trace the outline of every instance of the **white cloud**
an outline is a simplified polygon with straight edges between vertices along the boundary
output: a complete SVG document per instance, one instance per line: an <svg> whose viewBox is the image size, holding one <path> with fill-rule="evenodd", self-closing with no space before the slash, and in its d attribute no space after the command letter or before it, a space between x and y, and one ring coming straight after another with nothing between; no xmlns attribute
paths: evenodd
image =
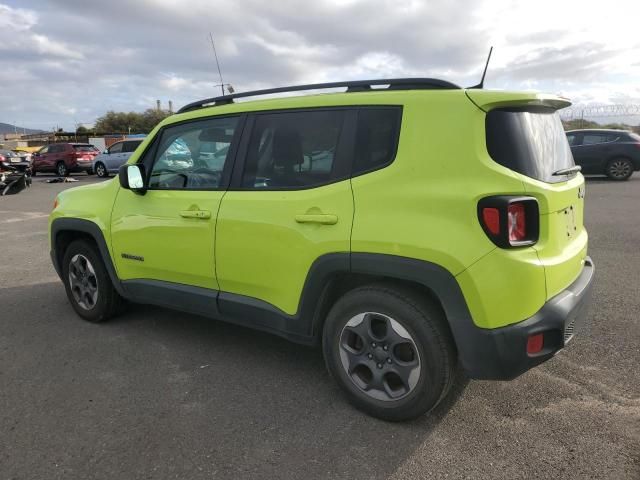
<svg viewBox="0 0 640 480"><path fill-rule="evenodd" d="M533 2L490 0L433 1L365 0L265 1L192 0L187 4L173 0L112 0L108 2L84 0L23 0L0 0L0 78L0 122L4 111L32 127L46 127L58 123L71 127L76 119L89 122L109 109L136 110L153 107L156 99L173 100L176 107L200 97L216 96L218 79L208 34L213 31L225 80L240 90L289 84L361 78L404 76L439 76L464 86L478 82L489 45L496 46L485 84L489 88L534 89L563 94L580 103L640 102L637 21L640 16L640 1L621 0L611 9L593 1L540 0Z"/></svg>

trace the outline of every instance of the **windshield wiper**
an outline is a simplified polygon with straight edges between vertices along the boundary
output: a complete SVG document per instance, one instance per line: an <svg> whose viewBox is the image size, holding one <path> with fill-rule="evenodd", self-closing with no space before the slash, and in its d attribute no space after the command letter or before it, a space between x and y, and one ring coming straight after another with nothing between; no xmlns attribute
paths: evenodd
<svg viewBox="0 0 640 480"><path fill-rule="evenodd" d="M580 172L581 170L581 166L577 165L572 167L558 170L552 173L552 176L568 175Z"/></svg>

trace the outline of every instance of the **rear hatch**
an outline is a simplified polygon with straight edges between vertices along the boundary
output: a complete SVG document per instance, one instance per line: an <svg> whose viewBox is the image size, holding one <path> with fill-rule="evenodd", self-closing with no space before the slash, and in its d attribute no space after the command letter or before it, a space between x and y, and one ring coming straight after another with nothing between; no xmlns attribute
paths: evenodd
<svg viewBox="0 0 640 480"><path fill-rule="evenodd" d="M88 144L73 144L73 149L74 147L76 157L78 161L83 161L87 162L92 161L99 152L95 146Z"/></svg>
<svg viewBox="0 0 640 480"><path fill-rule="evenodd" d="M576 166L557 110L570 105L568 101L559 97L533 94L515 94L507 92L471 91L466 93L476 105L486 112L486 132L487 150L494 161L520 174L525 193L538 199L540 215L540 237L533 247L545 269L547 299L556 295L569 286L579 275L584 265L587 247L587 234L583 224L585 181L580 173L557 174L557 172Z"/></svg>

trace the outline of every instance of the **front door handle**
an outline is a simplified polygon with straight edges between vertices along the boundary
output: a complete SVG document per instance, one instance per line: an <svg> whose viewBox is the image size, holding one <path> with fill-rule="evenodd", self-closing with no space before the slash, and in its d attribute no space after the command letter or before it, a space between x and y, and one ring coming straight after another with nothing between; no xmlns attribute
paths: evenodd
<svg viewBox="0 0 640 480"><path fill-rule="evenodd" d="M297 223L313 223L327 225L333 225L337 223L338 219L337 215L323 214L302 214L294 216Z"/></svg>
<svg viewBox="0 0 640 480"><path fill-rule="evenodd" d="M180 212L180 216L184 218L210 219L211 217L211 213L210 211L202 210L185 210Z"/></svg>

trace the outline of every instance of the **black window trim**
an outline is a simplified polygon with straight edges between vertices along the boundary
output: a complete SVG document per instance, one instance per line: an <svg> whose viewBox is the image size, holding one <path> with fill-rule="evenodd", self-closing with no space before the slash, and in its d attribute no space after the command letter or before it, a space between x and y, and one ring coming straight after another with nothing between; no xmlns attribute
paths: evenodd
<svg viewBox="0 0 640 480"><path fill-rule="evenodd" d="M244 131L247 121L247 112L239 112L230 114L218 115L211 115L199 117L172 123L163 126L157 131L152 140L141 154L136 163L144 165L146 173L146 184L149 185L152 168L156 160L156 155L160 140L164 132L168 129L178 126L191 124L223 118L238 118L238 120L229 149L218 188L165 188L149 187L146 191L182 191L186 192L203 191L225 191L229 188L229 184L231 179L231 174L237 159L238 147L244 136Z"/></svg>
<svg viewBox="0 0 640 480"><path fill-rule="evenodd" d="M238 149L228 190L233 191L303 191L323 187L388 167L395 161L399 144L403 113L403 104L360 105L355 104L353 105L323 106L296 108L262 110L258 111L246 112L249 117ZM260 115L267 115L283 113L294 113L315 112L318 111L346 111L342 130L338 139L336 150L336 157L340 169L340 173L326 182L300 186L260 188L242 186L242 178L245 168L249 144L255 123L256 118ZM354 174L355 146L359 112L364 109L386 109L400 109L396 138L392 157L388 163ZM341 162L342 155L346 159Z"/></svg>

